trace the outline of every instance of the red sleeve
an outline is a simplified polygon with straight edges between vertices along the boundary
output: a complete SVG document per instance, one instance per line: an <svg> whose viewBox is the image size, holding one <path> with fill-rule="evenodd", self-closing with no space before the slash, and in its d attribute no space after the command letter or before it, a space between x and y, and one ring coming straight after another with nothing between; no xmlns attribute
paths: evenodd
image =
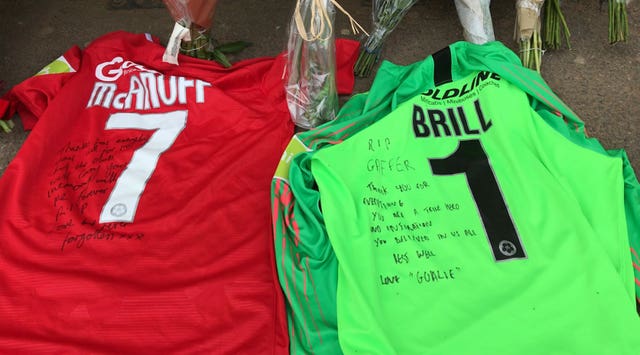
<svg viewBox="0 0 640 355"><path fill-rule="evenodd" d="M335 46L336 44L336 84L338 93L342 95L348 95L352 93L355 81L354 72L354 66L358 56L359 42L354 40L342 39L336 39Z"/></svg>
<svg viewBox="0 0 640 355"><path fill-rule="evenodd" d="M80 65L82 52L79 47L74 46L35 75L27 79L15 86L0 99L0 118L7 119L12 117L17 112L21 119L25 130L31 130L34 126L51 101L60 91L60 90L66 83L77 71Z"/></svg>
<svg viewBox="0 0 640 355"><path fill-rule="evenodd" d="M10 118L14 115L15 111L15 109L9 100L7 98L8 94L0 98L0 119L5 119L5 120Z"/></svg>

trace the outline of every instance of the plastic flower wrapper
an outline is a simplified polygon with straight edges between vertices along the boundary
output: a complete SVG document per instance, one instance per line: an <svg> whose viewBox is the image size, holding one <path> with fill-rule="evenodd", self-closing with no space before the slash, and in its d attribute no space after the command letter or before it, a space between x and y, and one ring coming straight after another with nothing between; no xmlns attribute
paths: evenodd
<svg viewBox="0 0 640 355"><path fill-rule="evenodd" d="M373 6L372 10L373 20L373 30L370 35L361 41L361 48L359 56L354 67L354 72L356 76L363 77L368 77L371 73L373 67L379 59L381 50L385 41L389 34L393 31L404 16L418 0L373 0Z"/></svg>
<svg viewBox="0 0 640 355"><path fill-rule="evenodd" d="M495 38L490 10L490 0L454 0L460 22L463 28L464 37L466 41L477 44L482 44L495 40Z"/></svg>
<svg viewBox="0 0 640 355"><path fill-rule="evenodd" d="M609 43L612 44L619 42L624 42L627 40L628 32L628 20L626 7L632 0L608 0L608 11L609 19L608 24L609 34L608 32Z"/></svg>
<svg viewBox="0 0 640 355"><path fill-rule="evenodd" d="M110 0L108 3L108 8L112 10L131 9L140 8L145 9L156 8L160 8L164 6L157 0Z"/></svg>
<svg viewBox="0 0 640 355"><path fill-rule="evenodd" d="M568 49L571 48L570 43L570 33L564 16L560 6L560 0L546 0L544 4L544 12L543 19L544 17L543 33L542 37L546 48L551 49L559 49L562 43L562 35L564 35Z"/></svg>
<svg viewBox="0 0 640 355"><path fill-rule="evenodd" d="M334 4L350 18L352 29L355 33L357 23L333 0L298 0L292 17L287 45L287 59L285 71L285 87L288 106L293 122L299 127L306 129L314 128L327 121L335 119L339 106L336 79L335 38L333 30L335 15L335 8Z"/></svg>
<svg viewBox="0 0 640 355"><path fill-rule="evenodd" d="M542 42L540 33L541 23L540 15L544 0L516 0L516 15L515 38L519 46L519 56L524 66L532 70L540 71L542 56Z"/></svg>
<svg viewBox="0 0 640 355"><path fill-rule="evenodd" d="M177 22L181 23L186 27L192 24L196 25L201 28L211 28L213 18L218 0L163 0L173 19Z"/></svg>
<svg viewBox="0 0 640 355"><path fill-rule="evenodd" d="M250 45L248 42L240 41L219 45L214 41L210 34L213 19L218 0L163 0L172 17L176 21L164 55L163 60L170 63L178 64L178 52L193 57L203 59L214 60L226 67L232 66L225 54L236 53Z"/></svg>

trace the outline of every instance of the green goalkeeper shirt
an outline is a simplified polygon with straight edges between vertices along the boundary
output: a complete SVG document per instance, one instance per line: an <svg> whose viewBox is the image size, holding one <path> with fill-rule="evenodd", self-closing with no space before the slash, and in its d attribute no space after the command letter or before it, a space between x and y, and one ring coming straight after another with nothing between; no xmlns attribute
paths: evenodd
<svg viewBox="0 0 640 355"><path fill-rule="evenodd" d="M293 139L272 182L276 255L280 281L287 298L292 353L348 353L399 354L636 353L638 318L634 311L633 269L629 246L637 242L638 183L622 151L607 153L595 139L586 139L579 119L556 97L537 74L522 68L511 51L497 42L479 46L461 42L407 68L384 62L369 93L353 97L342 109L337 120Z"/></svg>

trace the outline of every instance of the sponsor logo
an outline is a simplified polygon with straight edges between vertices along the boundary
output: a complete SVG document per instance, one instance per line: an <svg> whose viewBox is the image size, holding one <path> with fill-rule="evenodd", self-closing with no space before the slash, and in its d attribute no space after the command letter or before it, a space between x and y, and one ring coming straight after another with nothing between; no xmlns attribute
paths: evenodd
<svg viewBox="0 0 640 355"><path fill-rule="evenodd" d="M160 74L159 72L147 68L142 65L129 61L125 61L122 57L118 56L108 62L104 62L96 66L95 75L98 80L105 82L112 82L118 80L123 75L133 72L146 72Z"/></svg>

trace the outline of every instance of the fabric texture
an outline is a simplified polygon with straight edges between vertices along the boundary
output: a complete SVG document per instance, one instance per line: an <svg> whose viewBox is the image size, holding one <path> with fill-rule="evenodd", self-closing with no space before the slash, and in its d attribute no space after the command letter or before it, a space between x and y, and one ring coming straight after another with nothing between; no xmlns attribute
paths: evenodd
<svg viewBox="0 0 640 355"><path fill-rule="evenodd" d="M635 342L629 329L636 329L634 276L638 238L638 183L623 151L605 151L596 139L586 137L582 121L556 96L538 74L522 67L516 55L496 41L481 46L462 42L451 44L448 81L436 86L442 72L434 62L434 56L405 67L383 62L370 91L347 101L336 120L309 132L300 133L290 143L272 183L272 203L278 273L286 295L292 353L332 351L383 353L474 353L480 350L500 354L514 353L509 343L525 353L540 352L533 344L542 344L549 352L634 353ZM510 255L516 240L524 249L499 262L500 240L492 250L487 232L496 231L517 236L503 250ZM495 200L502 200L513 228L492 228L490 220ZM488 194L483 183L472 188L470 181L483 181L492 174L498 189ZM519 275L530 267L526 280L512 278L491 283L491 276ZM609 334L593 334L604 322L619 331L613 339ZM565 300L549 309L536 294ZM576 332L555 334L551 321L567 325ZM572 341L589 332L590 341L571 348ZM558 272L556 282L544 283L552 270ZM515 326L536 322L535 332ZM511 210L536 201L538 207L521 207L522 215ZM613 303L618 316L610 317L608 304ZM546 176L547 180L527 174L530 169ZM587 324L574 324L584 319L580 312L589 312ZM455 259L474 267L450 266ZM438 238L449 241L449 247L438 246ZM466 278L456 267L474 272ZM482 328L490 318L496 329ZM493 155L510 157L494 163ZM502 191L502 198L488 199L480 196L494 196ZM488 200L489 205L477 204L477 199ZM455 214L465 205L468 213ZM559 280L577 285L569 288ZM548 216L558 222L546 224ZM464 245L465 237L476 241ZM575 281L588 276L589 282ZM597 303L597 312L588 307ZM579 243L581 235L589 242Z"/></svg>
<svg viewBox="0 0 640 355"><path fill-rule="evenodd" d="M282 292L275 272L269 203L269 184L278 159L294 131L285 100L282 77L285 61L282 55L241 61L228 70L211 61L182 56L179 66L161 62L164 48L148 36L119 31L99 37L85 49L72 48L44 71L13 88L4 98L7 116L17 109L31 133L0 179L0 317L0 353L121 353L152 354L184 353L275 354L288 353L288 337ZM338 55L353 57L358 42L337 40ZM343 69L337 75L346 91L353 80L352 70Z"/></svg>

